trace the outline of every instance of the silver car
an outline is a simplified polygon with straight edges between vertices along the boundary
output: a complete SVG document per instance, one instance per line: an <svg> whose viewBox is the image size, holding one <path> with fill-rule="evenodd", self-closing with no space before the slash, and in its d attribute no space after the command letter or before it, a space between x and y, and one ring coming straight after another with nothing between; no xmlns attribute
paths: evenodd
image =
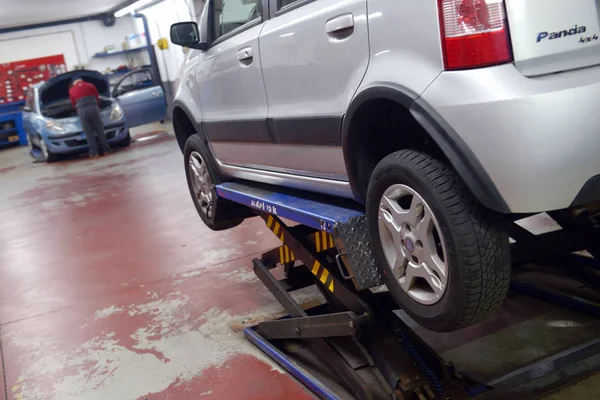
<svg viewBox="0 0 600 400"><path fill-rule="evenodd" d="M236 226L244 216L241 210L216 198L214 184L227 179L243 179L349 198L366 205L376 261L385 270L386 284L398 303L422 325L436 331L452 331L477 323L496 311L506 297L511 269L509 239L502 227L503 220L514 215L548 211L568 222L570 216L597 213L600 208L600 12L597 0L401 0L208 0L200 21L173 25L172 42L189 48L173 110L177 139L185 156L189 187L203 222L215 230Z"/></svg>

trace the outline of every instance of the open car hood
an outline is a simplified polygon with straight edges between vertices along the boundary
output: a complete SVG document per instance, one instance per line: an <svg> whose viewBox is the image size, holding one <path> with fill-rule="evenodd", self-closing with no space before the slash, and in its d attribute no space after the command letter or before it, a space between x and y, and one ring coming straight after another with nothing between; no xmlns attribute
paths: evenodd
<svg viewBox="0 0 600 400"><path fill-rule="evenodd" d="M41 106L43 107L58 101L68 99L69 83L76 77L80 77L85 81L95 85L100 95L104 97L110 97L109 80L102 74L100 72L88 70L76 70L59 75L45 82L39 89Z"/></svg>

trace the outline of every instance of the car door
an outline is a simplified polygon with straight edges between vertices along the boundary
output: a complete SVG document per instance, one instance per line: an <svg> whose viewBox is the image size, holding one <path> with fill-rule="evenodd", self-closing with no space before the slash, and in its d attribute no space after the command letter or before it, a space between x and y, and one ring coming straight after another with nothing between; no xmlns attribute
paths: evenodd
<svg viewBox="0 0 600 400"><path fill-rule="evenodd" d="M369 59L369 50L366 0L271 0L272 15L260 34L260 54L269 109L268 117L274 129L276 146L263 156L267 159L269 169L286 171L297 174L345 181L347 177L341 146L341 125L346 109L365 74Z"/></svg>
<svg viewBox="0 0 600 400"><path fill-rule="evenodd" d="M211 39L210 47L200 55L202 59L195 67L195 73L204 127L210 141L213 152L221 163L239 166L260 166L262 160L256 158L253 154L255 147L272 143L267 126L267 100L262 75L258 38L263 25L261 0L213 0L206 3L208 15L207 21L213 28L209 35Z"/></svg>
<svg viewBox="0 0 600 400"><path fill-rule="evenodd" d="M150 70L146 69L142 69L128 73L118 82L113 90L113 97L115 97L123 109L130 127L133 127L157 121L163 121L166 117L166 103L164 91L161 86L154 82Z"/></svg>

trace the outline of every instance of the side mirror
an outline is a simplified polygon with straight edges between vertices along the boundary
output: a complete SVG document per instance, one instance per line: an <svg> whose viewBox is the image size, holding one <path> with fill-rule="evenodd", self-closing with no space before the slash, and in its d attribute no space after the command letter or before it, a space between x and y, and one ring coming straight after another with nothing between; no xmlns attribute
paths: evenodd
<svg viewBox="0 0 600 400"><path fill-rule="evenodd" d="M198 26L196 22L181 22L172 25L170 30L171 42L177 45L185 47L201 50L206 50L208 46L205 42L201 42L200 37Z"/></svg>

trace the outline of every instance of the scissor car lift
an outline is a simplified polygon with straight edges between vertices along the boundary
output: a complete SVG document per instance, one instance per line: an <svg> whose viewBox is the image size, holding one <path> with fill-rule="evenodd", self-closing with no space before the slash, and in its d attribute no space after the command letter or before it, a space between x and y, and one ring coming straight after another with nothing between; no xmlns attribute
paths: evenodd
<svg viewBox="0 0 600 400"><path fill-rule="evenodd" d="M369 232L364 211L352 202L247 182L228 182L216 186L217 196L250 207L281 241L282 245L253 260L254 272L289 314L286 318L263 322L244 331L248 339L320 398L327 399L357 398L362 399L415 399L422 400L471 398L485 393L499 395L499 389L548 374L569 363L580 361L600 352L600 339L552 356L506 375L490 384L476 381L458 373L451 362L445 361L412 330L393 310L398 308L387 291L377 290L382 284L381 274L374 263L369 244ZM591 278L590 269L599 268L599 263L593 258L573 256L573 252L597 246L600 240L597 230L571 232L569 229L536 236L512 222L507 227L511 236L517 240L513 252L517 263L550 257L569 264L575 276L591 284L600 292L600 282ZM514 280L513 289L583 312L600 317L600 304ZM304 310L289 293L315 284L326 300L325 304ZM277 266L283 266L284 278L278 280L272 272ZM283 219L295 222L294 226L285 225Z"/></svg>

